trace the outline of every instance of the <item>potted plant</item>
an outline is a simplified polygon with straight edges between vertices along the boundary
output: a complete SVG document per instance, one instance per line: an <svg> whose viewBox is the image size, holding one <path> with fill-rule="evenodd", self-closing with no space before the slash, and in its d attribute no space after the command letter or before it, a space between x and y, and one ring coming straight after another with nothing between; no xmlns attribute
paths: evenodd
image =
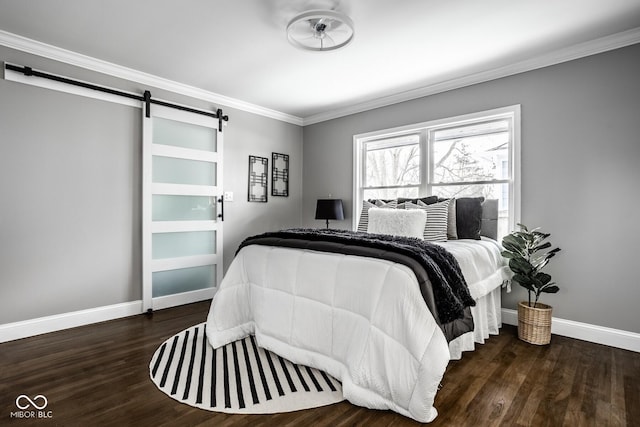
<svg viewBox="0 0 640 427"><path fill-rule="evenodd" d="M528 302L521 301L518 305L518 332L519 338L527 342L540 345L549 344L551 336L551 306L538 302L541 293L555 293L559 291L559 287L552 281L550 275L541 271L558 252L560 248L551 249L551 242L544 242L551 234L541 232L538 228L530 230L524 225L518 223L519 231L515 231L504 237L502 241L503 249L502 256L509 259L509 266L514 273L513 280L528 290ZM532 293L535 297L532 305Z"/></svg>

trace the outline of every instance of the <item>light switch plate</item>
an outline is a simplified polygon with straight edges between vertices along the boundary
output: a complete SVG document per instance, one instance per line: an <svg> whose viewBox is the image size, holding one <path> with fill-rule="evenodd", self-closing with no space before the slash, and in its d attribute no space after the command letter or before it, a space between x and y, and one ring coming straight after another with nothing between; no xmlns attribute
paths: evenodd
<svg viewBox="0 0 640 427"><path fill-rule="evenodd" d="M232 202L233 200L233 192L224 192L224 201Z"/></svg>

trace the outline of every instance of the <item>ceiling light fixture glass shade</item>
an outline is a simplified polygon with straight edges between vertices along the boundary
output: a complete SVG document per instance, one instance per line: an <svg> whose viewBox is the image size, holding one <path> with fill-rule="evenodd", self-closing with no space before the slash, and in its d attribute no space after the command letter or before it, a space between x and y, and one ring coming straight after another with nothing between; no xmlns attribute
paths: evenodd
<svg viewBox="0 0 640 427"><path fill-rule="evenodd" d="M313 51L329 51L338 49L344 47L352 41L354 36L354 28L353 21L347 16L339 12L328 10L312 10L295 16L287 25L287 36L290 43L301 49Z"/></svg>

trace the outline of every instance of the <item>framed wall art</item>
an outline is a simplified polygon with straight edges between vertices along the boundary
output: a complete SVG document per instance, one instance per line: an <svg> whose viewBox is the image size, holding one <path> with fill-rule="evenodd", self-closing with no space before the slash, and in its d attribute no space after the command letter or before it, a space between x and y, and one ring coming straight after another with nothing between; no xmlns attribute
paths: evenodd
<svg viewBox="0 0 640 427"><path fill-rule="evenodd" d="M267 202L268 198L268 158L249 155L248 194L248 202Z"/></svg>
<svg viewBox="0 0 640 427"><path fill-rule="evenodd" d="M274 152L272 155L272 183L271 196L277 196L288 197L289 193L289 155Z"/></svg>

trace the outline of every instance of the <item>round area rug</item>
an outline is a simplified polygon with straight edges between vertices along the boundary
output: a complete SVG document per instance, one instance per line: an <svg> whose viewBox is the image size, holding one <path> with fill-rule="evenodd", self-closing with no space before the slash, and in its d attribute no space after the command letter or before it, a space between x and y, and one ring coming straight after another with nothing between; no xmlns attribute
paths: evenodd
<svg viewBox="0 0 640 427"><path fill-rule="evenodd" d="M166 341L157 349L150 363L150 377L158 388L172 398L183 403L206 410L229 413L264 414L293 411L333 404L343 400L341 383L322 371L293 363L258 346L253 335L213 350L206 337L206 324L202 323L184 330Z"/></svg>

